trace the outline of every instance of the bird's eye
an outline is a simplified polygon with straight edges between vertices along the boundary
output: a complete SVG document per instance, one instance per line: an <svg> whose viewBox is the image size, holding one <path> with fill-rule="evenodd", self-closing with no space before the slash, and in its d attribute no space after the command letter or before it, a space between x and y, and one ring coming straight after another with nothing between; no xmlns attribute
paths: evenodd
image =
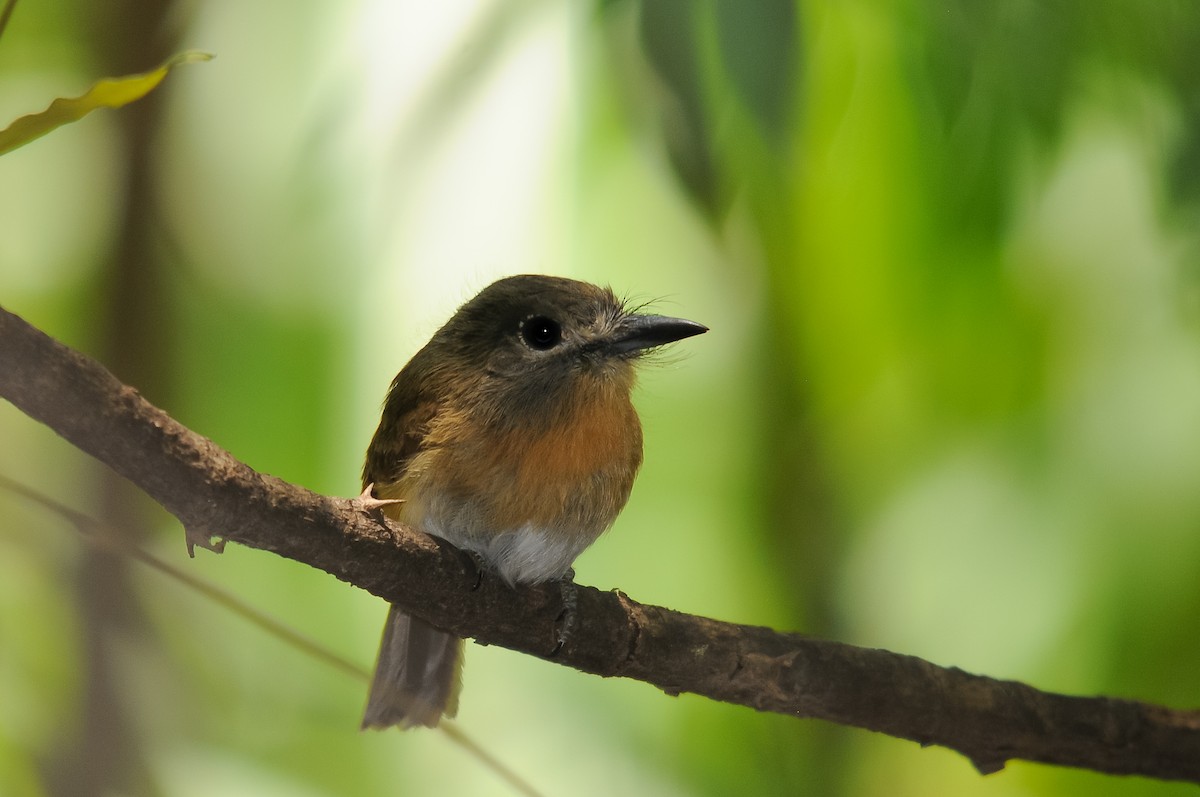
<svg viewBox="0 0 1200 797"><path fill-rule="evenodd" d="M520 330L521 337L525 343L535 350L547 350L556 346L562 340L562 332L561 327L555 320L542 316L534 316L524 321Z"/></svg>

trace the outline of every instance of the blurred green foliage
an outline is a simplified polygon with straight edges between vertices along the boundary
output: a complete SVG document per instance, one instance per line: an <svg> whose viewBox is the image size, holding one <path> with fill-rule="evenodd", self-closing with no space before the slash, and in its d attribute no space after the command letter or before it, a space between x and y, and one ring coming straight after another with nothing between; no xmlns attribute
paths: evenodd
<svg viewBox="0 0 1200 797"><path fill-rule="evenodd" d="M0 119L14 118L106 75L146 68L174 50L197 46L220 56L128 109L87 119L0 159L0 303L96 356L176 416L256 467L328 493L351 494L387 381L455 306L499 274L538 270L591 279L713 327L643 375L639 401L648 457L632 501L612 533L577 562L578 579L681 610L821 634L1069 693L1118 695L1183 707L1196 705L1200 598L1200 344L1196 189L1200 147L1200 10L1187 0L971 3L604 0L589 5L513 0L468 5L387 2L176 6L133 1L19 6L0 45ZM0 793L213 794L512 793L491 773L437 733L356 734L364 687L159 576L89 552L66 524L13 495L0 497ZM640 684L602 681L495 649L469 649L461 727L545 794L1169 795L1185 787L1018 764L984 779L954 754L851 730L658 693ZM184 562L180 529L8 405L0 408L0 471L129 530L155 550L367 666L385 612L379 601L291 563L244 549Z"/></svg>

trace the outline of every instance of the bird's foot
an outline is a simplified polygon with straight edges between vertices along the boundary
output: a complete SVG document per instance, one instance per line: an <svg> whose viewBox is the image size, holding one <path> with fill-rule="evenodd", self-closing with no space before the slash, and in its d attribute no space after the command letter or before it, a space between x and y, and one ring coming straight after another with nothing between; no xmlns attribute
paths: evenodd
<svg viewBox="0 0 1200 797"><path fill-rule="evenodd" d="M351 500L355 505L364 511L369 513L390 505L400 504L404 503L404 499L384 499L376 498L373 494L374 483L371 483L366 486L361 494Z"/></svg>

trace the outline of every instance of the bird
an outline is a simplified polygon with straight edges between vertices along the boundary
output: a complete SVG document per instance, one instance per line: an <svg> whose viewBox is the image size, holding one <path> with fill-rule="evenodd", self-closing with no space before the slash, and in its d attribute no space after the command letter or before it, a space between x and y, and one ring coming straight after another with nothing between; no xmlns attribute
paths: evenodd
<svg viewBox="0 0 1200 797"><path fill-rule="evenodd" d="M611 526L628 499L643 458L642 426L631 401L637 363L648 351L708 331L704 325L684 319L643 313L617 297L611 289L557 276L521 275L498 279L461 306L393 378L363 467L364 496L375 500L388 517L448 542L471 555L510 586L563 579L578 555ZM436 727L442 718L457 714L464 641L392 605L388 613L361 727Z"/></svg>

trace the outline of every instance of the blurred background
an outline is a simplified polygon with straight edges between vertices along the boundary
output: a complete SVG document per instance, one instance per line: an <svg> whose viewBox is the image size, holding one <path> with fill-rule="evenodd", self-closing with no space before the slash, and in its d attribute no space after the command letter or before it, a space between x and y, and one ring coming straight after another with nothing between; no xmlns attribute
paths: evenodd
<svg viewBox="0 0 1200 797"><path fill-rule="evenodd" d="M616 528L576 562L578 581L684 611L836 638L1071 694L1107 694L1190 708L1200 703L1200 69L1200 7L1184 0L793 2L779 0L206 1L20 3L0 44L0 126L106 76L147 70L181 48L207 49L217 60L178 69L153 96L119 111L102 111L0 159L0 304L101 361L157 404L254 467L330 495L356 495L360 464L390 378L458 305L499 275L535 271L587 279L713 328L644 372L636 399L646 430L646 467ZM366 686L155 571L88 547L67 521L0 488L0 794L271 795L515 794L510 786L440 733L358 733ZM1024 764L984 779L955 754L856 730L661 693L640 683L595 678L500 649L469 646L459 727L545 795L1191 795L1194 788ZM187 560L180 528L146 498L7 404L0 404L0 473L104 520L161 556L368 668L386 609L381 601L302 566L242 547Z"/></svg>

